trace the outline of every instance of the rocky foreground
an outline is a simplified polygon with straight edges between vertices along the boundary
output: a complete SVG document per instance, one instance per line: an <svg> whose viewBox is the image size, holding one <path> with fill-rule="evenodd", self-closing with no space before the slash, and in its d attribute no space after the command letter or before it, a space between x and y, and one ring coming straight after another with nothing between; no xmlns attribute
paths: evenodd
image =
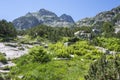
<svg viewBox="0 0 120 80"><path fill-rule="evenodd" d="M25 44L20 44L20 45L17 43L3 42L1 42L0 45L0 52L3 53L8 61L7 64L4 64L0 62L0 73L7 73L10 71L8 70L4 70L5 67L8 67L15 66L15 65L11 60L19 57L23 55L28 53L28 49L33 47L33 45Z"/></svg>
<svg viewBox="0 0 120 80"><path fill-rule="evenodd" d="M0 51L1 53L5 53L7 59L12 59L17 58L27 53L29 48L34 47L32 45L24 44L19 45L21 46L16 46L19 44L15 43L11 43L3 42L5 43L0 43Z"/></svg>

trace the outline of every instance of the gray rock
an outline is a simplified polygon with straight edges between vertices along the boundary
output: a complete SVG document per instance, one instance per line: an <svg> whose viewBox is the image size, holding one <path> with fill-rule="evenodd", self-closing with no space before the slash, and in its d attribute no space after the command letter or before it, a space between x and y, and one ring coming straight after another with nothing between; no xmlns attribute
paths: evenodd
<svg viewBox="0 0 120 80"><path fill-rule="evenodd" d="M91 33L87 33L84 31L78 31L74 33L74 36L78 38L85 39L86 39L90 40L91 38Z"/></svg>
<svg viewBox="0 0 120 80"><path fill-rule="evenodd" d="M92 26L102 26L99 24L102 24L104 22L110 22L114 24L115 26L119 26L120 29L120 15L119 17L120 13L120 6L119 6L115 8L113 8L113 9L109 11L105 11L100 13L93 17L89 18L85 18L78 21L76 23L78 27L85 26L89 26L87 27ZM117 18L115 17L118 16Z"/></svg>
<svg viewBox="0 0 120 80"><path fill-rule="evenodd" d="M66 27L73 26L75 22L74 21L71 16L64 14L59 17L54 13L50 11L44 9L40 9L38 12L34 12L32 13L28 12L25 16L20 17L14 20L13 21L14 26L18 29L27 29L33 27L37 25L42 24L49 26L56 27Z"/></svg>
<svg viewBox="0 0 120 80"><path fill-rule="evenodd" d="M13 23L16 28L21 30L22 29L30 28L39 24L40 22L33 16L29 16L31 15L27 16L29 15L18 18L13 21Z"/></svg>
<svg viewBox="0 0 120 80"><path fill-rule="evenodd" d="M67 47L73 43L71 42L65 42L64 45L65 46Z"/></svg>
<svg viewBox="0 0 120 80"><path fill-rule="evenodd" d="M60 20L72 23L74 23L74 21L71 16L67 15L68 14L64 14L60 16Z"/></svg>

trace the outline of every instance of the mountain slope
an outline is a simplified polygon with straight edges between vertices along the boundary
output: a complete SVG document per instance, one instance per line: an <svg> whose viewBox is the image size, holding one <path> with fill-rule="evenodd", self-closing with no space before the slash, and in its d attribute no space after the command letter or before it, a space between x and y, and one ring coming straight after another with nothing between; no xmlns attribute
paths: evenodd
<svg viewBox="0 0 120 80"><path fill-rule="evenodd" d="M22 16L24 17L21 17L17 19L16 18L13 22L14 26L18 28L19 29L30 28L30 27L38 25L40 22L33 16L28 16L30 17L26 16Z"/></svg>
<svg viewBox="0 0 120 80"><path fill-rule="evenodd" d="M68 27L72 25L74 25L74 21L71 16L64 14L59 17L54 13L50 11L43 9L41 9L37 12L29 13L31 12L28 13L24 16L18 18L14 20L13 21L14 26L19 29L25 29L33 27L39 24L43 24L48 26L57 27Z"/></svg>
<svg viewBox="0 0 120 80"><path fill-rule="evenodd" d="M85 18L81 20L80 20L76 23L78 27L79 26L94 26L98 25L103 22L109 22L114 23L112 24L119 27L120 25L120 6L119 6L115 8L113 8L113 9L109 11L105 11L98 14L94 17L90 18Z"/></svg>

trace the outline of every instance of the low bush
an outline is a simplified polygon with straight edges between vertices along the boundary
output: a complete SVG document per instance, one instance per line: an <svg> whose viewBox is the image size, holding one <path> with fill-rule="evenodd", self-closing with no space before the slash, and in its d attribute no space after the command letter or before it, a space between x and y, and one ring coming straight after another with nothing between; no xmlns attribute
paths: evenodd
<svg viewBox="0 0 120 80"><path fill-rule="evenodd" d="M0 62L5 63L3 64L7 63L7 61L3 53L0 53Z"/></svg>
<svg viewBox="0 0 120 80"><path fill-rule="evenodd" d="M48 62L52 59L50 59L50 54L48 53L47 52L44 48L40 46L35 46L37 47L32 47L34 48L30 49L29 54L33 62L37 62L44 63Z"/></svg>

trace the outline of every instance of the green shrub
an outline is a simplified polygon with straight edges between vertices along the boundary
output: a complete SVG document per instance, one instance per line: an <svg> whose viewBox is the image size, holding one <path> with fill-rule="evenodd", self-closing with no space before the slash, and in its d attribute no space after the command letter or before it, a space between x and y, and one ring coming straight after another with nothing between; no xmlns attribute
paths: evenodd
<svg viewBox="0 0 120 80"><path fill-rule="evenodd" d="M0 53L0 62L5 63L7 63L7 61L3 53Z"/></svg>
<svg viewBox="0 0 120 80"><path fill-rule="evenodd" d="M103 47L112 51L118 51L119 53L120 49L120 39L116 38L106 38L102 37L98 37L92 41L92 45L93 44L97 46Z"/></svg>
<svg viewBox="0 0 120 80"><path fill-rule="evenodd" d="M64 49L60 49L56 51L56 56L59 58L71 58L69 53Z"/></svg>
<svg viewBox="0 0 120 80"><path fill-rule="evenodd" d="M48 51L44 50L44 48L40 46L35 46L37 47L32 47L34 48L30 49L29 54L33 62L38 62L43 63L48 62L52 59L50 59L50 54L46 52Z"/></svg>

